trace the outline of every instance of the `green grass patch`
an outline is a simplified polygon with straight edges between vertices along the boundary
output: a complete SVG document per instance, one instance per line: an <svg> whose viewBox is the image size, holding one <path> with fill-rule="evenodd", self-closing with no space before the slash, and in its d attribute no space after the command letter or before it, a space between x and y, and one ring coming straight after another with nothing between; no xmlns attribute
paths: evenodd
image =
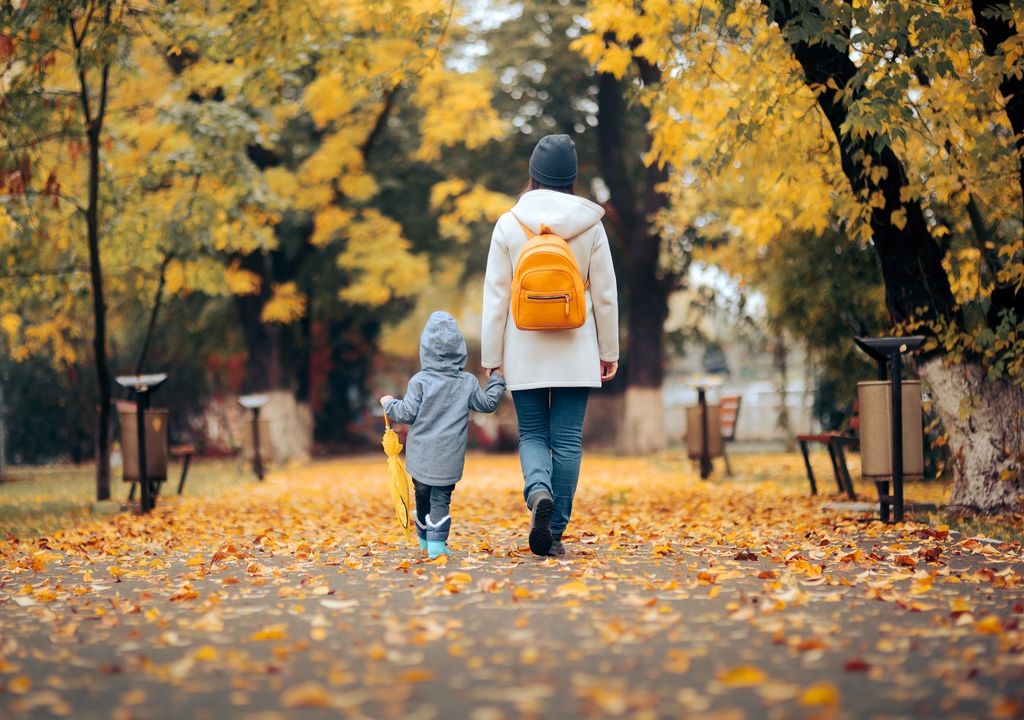
<svg viewBox="0 0 1024 720"><path fill-rule="evenodd" d="M113 502L109 508L95 504L95 471L93 465L53 465L11 468L7 479L0 483L0 536L12 535L22 539L43 536L117 510L117 503L126 502L130 486L121 480L120 473L115 471L112 481ZM249 466L236 460L212 460L208 461L193 461L183 494L190 496L214 496L228 488L256 481ZM180 464L171 464L167 483L160 493L175 494L180 474Z"/></svg>

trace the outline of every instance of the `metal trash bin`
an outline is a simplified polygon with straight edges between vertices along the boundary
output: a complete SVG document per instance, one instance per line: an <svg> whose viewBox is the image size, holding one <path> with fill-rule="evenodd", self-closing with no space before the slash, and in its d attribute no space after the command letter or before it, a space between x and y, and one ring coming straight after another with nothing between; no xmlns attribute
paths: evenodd
<svg viewBox="0 0 1024 720"><path fill-rule="evenodd" d="M165 409L148 409L143 413L146 427L146 474L150 480L162 481L166 480L168 469L168 429L169 411ZM123 460L123 480L129 482L135 482L139 480L138 436L136 431L137 416L135 404L127 402L118 402L118 412L121 429L121 437Z"/></svg>
<svg viewBox="0 0 1024 720"><path fill-rule="evenodd" d="M858 383L858 394L860 421L860 445L862 474L864 478L874 482L893 479L892 452L892 393L891 380L879 381L864 381ZM922 397L920 380L901 380L902 408L902 434L903 474L905 479L922 479L924 470Z"/></svg>
<svg viewBox="0 0 1024 720"><path fill-rule="evenodd" d="M703 453L703 425L701 417L701 405L686 407L686 424L687 452L690 459L699 460ZM723 457L723 446L721 428L721 408L717 405L707 405L707 419L708 433L707 450L709 458Z"/></svg>

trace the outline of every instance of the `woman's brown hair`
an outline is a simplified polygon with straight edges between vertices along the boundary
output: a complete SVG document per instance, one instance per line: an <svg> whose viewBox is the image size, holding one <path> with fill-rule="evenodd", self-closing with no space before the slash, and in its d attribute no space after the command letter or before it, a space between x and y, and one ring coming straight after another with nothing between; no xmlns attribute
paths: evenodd
<svg viewBox="0 0 1024 720"><path fill-rule="evenodd" d="M520 191L519 195L520 197L527 192L534 190L543 189L575 195L573 183L567 186L557 187L546 185L538 181L531 176L524 188Z"/></svg>

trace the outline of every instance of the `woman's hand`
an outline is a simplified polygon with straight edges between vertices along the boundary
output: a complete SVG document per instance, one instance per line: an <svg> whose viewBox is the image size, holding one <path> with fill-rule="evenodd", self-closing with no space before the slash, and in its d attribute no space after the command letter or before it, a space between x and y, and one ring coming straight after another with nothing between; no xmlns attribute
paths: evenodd
<svg viewBox="0 0 1024 720"><path fill-rule="evenodd" d="M395 398L393 396L388 394L381 397L379 401L382 407L384 407L388 401L392 400Z"/></svg>
<svg viewBox="0 0 1024 720"><path fill-rule="evenodd" d="M610 382L616 375L619 365L617 361L600 361L601 371L601 382Z"/></svg>
<svg viewBox="0 0 1024 720"><path fill-rule="evenodd" d="M498 367L486 369L486 374L489 379L494 373L502 374L502 367L498 365Z"/></svg>

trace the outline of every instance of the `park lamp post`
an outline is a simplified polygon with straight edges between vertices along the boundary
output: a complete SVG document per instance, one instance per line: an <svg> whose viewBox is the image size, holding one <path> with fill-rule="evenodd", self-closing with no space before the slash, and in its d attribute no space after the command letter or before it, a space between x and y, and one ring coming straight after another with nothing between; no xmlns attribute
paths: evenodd
<svg viewBox="0 0 1024 720"><path fill-rule="evenodd" d="M860 399L862 475L874 475L880 503L880 517L883 522L903 522L904 518L904 502L903 483L906 474L920 475L923 470L923 436L921 426L920 381L902 382L902 354L920 347L926 339L922 335L906 337L855 338L856 345L876 363L878 381L858 383L858 394ZM885 439L877 436L886 434L887 429L890 436L887 449ZM916 397L903 393L906 384L908 393L916 392ZM891 418L884 417L887 404ZM892 493L888 492L890 478L892 482ZM885 390L889 391L889 399L885 399ZM875 476L875 466L880 469Z"/></svg>
<svg viewBox="0 0 1024 720"><path fill-rule="evenodd" d="M145 412L149 404L149 394L158 387L167 379L167 374L158 374L123 376L118 376L116 380L121 386L133 391L136 403L136 417L139 481L141 487L140 510L143 514L151 511L155 505L155 493L149 482L146 465L146 437Z"/></svg>
<svg viewBox="0 0 1024 720"><path fill-rule="evenodd" d="M265 394L253 394L249 395L241 396L238 401L241 406L252 411L253 466L254 471L260 481L264 480L264 470L261 456L259 422L260 410L269 403L269 396Z"/></svg>

